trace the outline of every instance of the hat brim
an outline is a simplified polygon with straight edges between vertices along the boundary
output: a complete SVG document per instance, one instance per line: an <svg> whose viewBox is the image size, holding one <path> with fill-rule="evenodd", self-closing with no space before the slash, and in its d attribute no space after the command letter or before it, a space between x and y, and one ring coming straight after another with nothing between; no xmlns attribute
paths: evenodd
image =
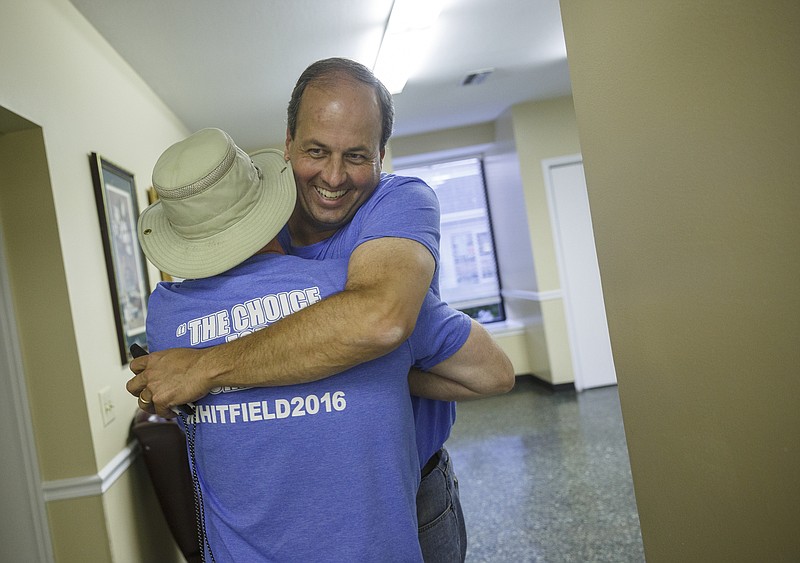
<svg viewBox="0 0 800 563"><path fill-rule="evenodd" d="M219 232L201 239L188 239L178 234L172 227L159 200L152 204L140 214L138 222L138 236L146 256L159 270L172 276L186 279L210 277L226 271L252 256L276 236L287 222L293 211L296 199L296 189L291 165L284 158L282 152L274 149L266 149L253 154L251 158L262 174L258 196L249 210L238 222Z"/></svg>

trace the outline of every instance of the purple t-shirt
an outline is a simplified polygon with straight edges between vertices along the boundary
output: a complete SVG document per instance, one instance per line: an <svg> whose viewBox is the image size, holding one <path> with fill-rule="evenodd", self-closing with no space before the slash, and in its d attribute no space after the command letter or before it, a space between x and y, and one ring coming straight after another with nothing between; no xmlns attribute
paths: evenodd
<svg viewBox="0 0 800 563"><path fill-rule="evenodd" d="M382 174L379 184L371 196L358 210L351 221L329 238L313 245L298 247L292 246L288 229L284 228L280 235L280 241L290 254L310 259L348 258L357 246L370 240L386 237L406 238L419 242L430 251L437 263L431 287L435 295L439 296L438 277L440 226L440 213L438 200L433 190L419 178ZM449 436L456 415L455 403L412 397L414 412L418 452L421 466L442 447Z"/></svg>
<svg viewBox="0 0 800 563"><path fill-rule="evenodd" d="M427 369L455 354L469 335L471 320L465 315L449 308L430 293L424 302L416 330L404 344L389 354L336 375L310 383L279 387L217 388L198 402L187 432L195 432L196 467L203 494L207 531L216 561L422 561L417 533L416 496L420 473L407 375L411 364ZM243 337L343 289L347 271L347 259L318 261L274 254L259 254L227 272L211 278L159 284L151 296L146 326L150 351L179 347L203 348Z"/></svg>

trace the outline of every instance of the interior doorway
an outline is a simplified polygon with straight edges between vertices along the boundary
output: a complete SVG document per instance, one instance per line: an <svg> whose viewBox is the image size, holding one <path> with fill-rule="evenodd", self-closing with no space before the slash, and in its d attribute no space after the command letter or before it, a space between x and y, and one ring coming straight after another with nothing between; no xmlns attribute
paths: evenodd
<svg viewBox="0 0 800 563"><path fill-rule="evenodd" d="M4 429L0 436L0 492L6 517L0 531L0 561L33 561L52 562L53 557L37 459L25 380L20 351L16 319L8 273L9 269L3 225L3 203L12 169L21 159L13 137L18 131L39 127L0 106L0 379L4 392L0 394L0 427Z"/></svg>

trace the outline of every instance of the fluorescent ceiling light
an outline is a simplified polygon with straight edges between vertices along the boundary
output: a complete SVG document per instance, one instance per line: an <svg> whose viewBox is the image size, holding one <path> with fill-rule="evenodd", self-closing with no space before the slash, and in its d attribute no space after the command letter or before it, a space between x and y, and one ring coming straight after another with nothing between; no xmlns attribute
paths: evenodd
<svg viewBox="0 0 800 563"><path fill-rule="evenodd" d="M389 18L373 71L393 95L402 91L410 75L421 61L430 43L430 31L441 10L443 0L394 0Z"/></svg>

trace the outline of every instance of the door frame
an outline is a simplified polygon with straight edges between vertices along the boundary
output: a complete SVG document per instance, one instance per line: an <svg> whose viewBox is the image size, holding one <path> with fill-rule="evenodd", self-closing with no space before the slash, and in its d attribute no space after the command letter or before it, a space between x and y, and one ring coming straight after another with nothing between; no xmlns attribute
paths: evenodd
<svg viewBox="0 0 800 563"><path fill-rule="evenodd" d="M545 184L545 188L552 233L554 241L554 248L566 318L567 336L569 341L570 355L573 364L574 386L578 392L590 387L616 384L616 374L613 362L613 354L611 355L612 369L614 373L614 382L600 385L587 385L584 368L579 349L579 339L576 327L576 314L571 301L569 281L566 272L564 250L564 244L560 234L559 216L556 209L554 187L551 172L555 168L572 165L583 164L582 153L569 155L541 160L542 167ZM610 337L609 336L608 341L610 355ZM608 330L606 320L606 335Z"/></svg>
<svg viewBox="0 0 800 563"><path fill-rule="evenodd" d="M4 375L2 381L7 391L3 400L3 407L11 414L10 418L16 422L13 427L3 430L12 435L19 447L3 453L4 456L16 456L24 470L20 478L23 482L23 496L27 497L27 506L17 506L16 518L23 518L32 522L32 527L30 541L36 545L37 554L19 554L25 557L36 556L37 561L52 563L54 560L40 473L21 353L8 271L2 222L0 217L0 360L2 364L0 368Z"/></svg>

